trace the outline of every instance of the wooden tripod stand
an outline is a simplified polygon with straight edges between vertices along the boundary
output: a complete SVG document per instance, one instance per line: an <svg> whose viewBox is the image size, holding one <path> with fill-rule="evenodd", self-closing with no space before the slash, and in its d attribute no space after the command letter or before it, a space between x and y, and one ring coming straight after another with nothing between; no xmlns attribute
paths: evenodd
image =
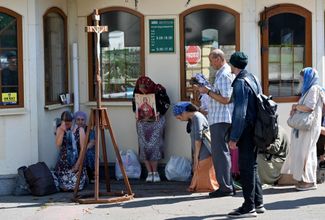
<svg viewBox="0 0 325 220"><path fill-rule="evenodd" d="M93 108L91 111L86 134L86 143L88 143L90 131L95 128L95 173L94 194L94 198L79 198L78 193L84 158L86 154L86 149L82 150L81 159L82 163L80 164L78 176L76 184L74 191L74 199L80 203L84 204L101 203L108 203L119 202L128 200L132 199L134 195L132 192L122 161L117 144L115 140L112 128L109 119L106 108ZM127 190L127 194L120 192L111 192L110 185L110 180L109 176L108 163L106 151L105 134L105 129L109 129L108 130L110 134L115 152L124 180ZM99 192L99 144L100 134L101 136L102 148L104 163L105 173L106 193ZM99 198L100 195L113 196L119 196L121 197L107 198Z"/></svg>
<svg viewBox="0 0 325 220"><path fill-rule="evenodd" d="M100 62L99 58L100 52L99 50L100 46L100 33L109 31L107 26L99 26L99 22L100 18L97 9L95 9L93 15L93 19L96 25L94 26L86 26L86 32L95 32L96 34L97 49L96 64L96 77L97 85L96 83L97 97L97 108L92 108L91 111L88 124L88 128L86 134L85 147L87 144L89 139L89 135L91 130L95 129L95 173L94 194L94 198L87 198L83 199L78 196L78 192L83 166L83 164L87 149L81 150L81 162L79 166L79 170L76 184L74 191L74 199L80 203L86 204L99 203L108 203L119 202L129 200L133 198L134 194L133 194L123 165L121 157L113 132L106 108L101 108L101 89ZM105 129L108 129L111 137L112 142L115 152L124 180L127 190L127 194L120 192L111 192L109 176L108 163L106 151L105 134ZM104 162L105 172L106 187L107 193L99 193L99 145L100 133L101 135L102 149ZM99 195L117 196L113 198L99 198Z"/></svg>

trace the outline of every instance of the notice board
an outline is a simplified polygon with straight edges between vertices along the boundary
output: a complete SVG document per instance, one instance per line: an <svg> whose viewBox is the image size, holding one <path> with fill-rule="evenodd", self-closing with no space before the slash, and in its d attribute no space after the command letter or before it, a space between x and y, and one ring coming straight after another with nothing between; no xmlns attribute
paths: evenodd
<svg viewBox="0 0 325 220"><path fill-rule="evenodd" d="M175 52L174 33L174 19L150 19L149 22L150 44L150 53L159 53L164 52L162 53L171 52Z"/></svg>

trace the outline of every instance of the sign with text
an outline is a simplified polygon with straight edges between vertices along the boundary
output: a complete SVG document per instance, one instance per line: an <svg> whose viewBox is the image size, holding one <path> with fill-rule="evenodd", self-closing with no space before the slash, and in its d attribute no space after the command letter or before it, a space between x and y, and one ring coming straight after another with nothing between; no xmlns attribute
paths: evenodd
<svg viewBox="0 0 325 220"><path fill-rule="evenodd" d="M17 93L2 93L2 102L8 104L6 103L11 104L16 104L17 102Z"/></svg>
<svg viewBox="0 0 325 220"><path fill-rule="evenodd" d="M150 45L150 53L172 52L175 52L174 33L174 19L150 19L149 22Z"/></svg>
<svg viewBox="0 0 325 220"><path fill-rule="evenodd" d="M198 64L201 60L201 48L198 46L186 46L186 61L190 66L194 66Z"/></svg>

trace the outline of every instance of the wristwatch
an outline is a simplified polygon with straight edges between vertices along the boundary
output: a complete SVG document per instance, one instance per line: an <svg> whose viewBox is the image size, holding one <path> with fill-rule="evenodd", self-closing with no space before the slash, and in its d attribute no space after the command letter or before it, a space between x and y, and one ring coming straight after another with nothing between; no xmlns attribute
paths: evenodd
<svg viewBox="0 0 325 220"><path fill-rule="evenodd" d="M208 97L211 91L210 88L207 93Z"/></svg>

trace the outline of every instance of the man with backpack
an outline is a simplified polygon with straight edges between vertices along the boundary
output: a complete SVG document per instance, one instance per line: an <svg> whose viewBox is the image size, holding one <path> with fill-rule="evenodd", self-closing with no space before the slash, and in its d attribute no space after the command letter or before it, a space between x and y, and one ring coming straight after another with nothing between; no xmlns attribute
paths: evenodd
<svg viewBox="0 0 325 220"><path fill-rule="evenodd" d="M232 84L233 90L233 97L234 108L232 116L232 127L229 139L229 145L230 149L239 149L239 167L244 200L244 202L241 207L228 214L228 217L233 218L256 217L258 213L264 213L265 209L263 203L262 187L257 172L257 164L256 160L257 156L257 148L254 141L255 133L255 123L257 118L258 108L258 100L257 96L261 91L261 87L259 83L256 79L253 74L249 73L245 70L248 61L248 57L242 52L236 52L231 55L230 61L231 71L236 77Z"/></svg>

